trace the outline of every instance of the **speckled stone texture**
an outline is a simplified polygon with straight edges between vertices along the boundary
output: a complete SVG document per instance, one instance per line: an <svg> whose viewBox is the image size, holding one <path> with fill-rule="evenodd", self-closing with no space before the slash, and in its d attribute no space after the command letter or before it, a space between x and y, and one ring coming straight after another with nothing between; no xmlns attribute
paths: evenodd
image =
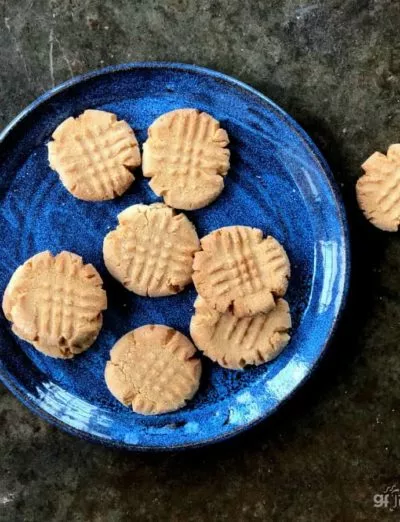
<svg viewBox="0 0 400 522"><path fill-rule="evenodd" d="M254 1L246 0L196 1L68 0L0 0L0 126L4 126L28 103L44 91L74 75L111 64L139 60L171 60L204 65L238 77L268 95L291 114L309 132L324 153L343 192L351 226L353 250L353 277L348 309L335 340L318 370L296 396L268 421L239 438L207 449L175 454L133 454L107 449L72 438L39 420L0 386L0 521L124 522L133 520L195 522L219 520L301 522L400 520L400 511L374 507L373 497L389 486L400 485L400 353L400 246L398 234L384 234L367 223L357 208L353 189L363 160L374 150L384 151L390 143L400 140L400 2L389 0L322 0L310 2L297 0Z"/></svg>

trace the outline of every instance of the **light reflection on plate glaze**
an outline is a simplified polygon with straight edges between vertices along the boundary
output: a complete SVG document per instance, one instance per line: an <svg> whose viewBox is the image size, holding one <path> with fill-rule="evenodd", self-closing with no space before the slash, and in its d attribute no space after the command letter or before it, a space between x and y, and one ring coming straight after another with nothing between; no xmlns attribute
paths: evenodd
<svg viewBox="0 0 400 522"><path fill-rule="evenodd" d="M100 409L79 398L51 382L42 382L41 386L37 386L37 394L32 398L36 397L39 401L44 411L60 419L67 424L74 421L74 428L80 430L89 430L95 434L110 439L109 430L112 421L109 416L103 415Z"/></svg>
<svg viewBox="0 0 400 522"><path fill-rule="evenodd" d="M250 88L221 74L192 66L171 64L131 64L101 71L73 80L47 93L20 115L0 136L0 295L17 266L38 251L49 249L55 252L64 249L77 252L98 268L105 282L110 306L104 315L104 325L98 340L90 350L70 361L59 361L47 358L11 334L8 322L0 312L0 377L19 399L42 417L75 435L112 445L136 449L178 448L202 445L232 436L271 414L309 374L326 347L346 296L349 273L349 254L346 222L341 203L326 164L309 138L282 110ZM131 329L147 323L165 323L187 334L195 293L192 286L173 298L152 299L137 297L126 291L107 274L101 256L103 236L116 225L117 214L130 205L141 202L151 203L157 200L146 181L140 175L124 197L105 203L80 202L68 194L48 165L46 145L54 128L66 117L77 114L88 107L111 111L131 124L141 144L146 138L147 128L160 114L181 107L196 107L215 116L230 136L231 166L221 196L209 207L187 214L202 236L219 227L236 224L254 226L275 237L286 247L292 266L292 275L287 296L292 311L293 329L291 342L278 358L269 364L239 372L225 370L205 361L204 373L199 392L186 408L166 415L146 417L135 414L110 396L103 379L104 366L111 348L118 338Z"/></svg>
<svg viewBox="0 0 400 522"><path fill-rule="evenodd" d="M319 243L319 247L323 260L324 271L328 274L324 281L324 283L321 291L319 311L321 313L327 311L334 298L333 294L335 286L335 283L339 268L339 264L342 260L339 256L338 247L337 243L333 241L321 241Z"/></svg>
<svg viewBox="0 0 400 522"><path fill-rule="evenodd" d="M278 405L286 396L292 392L295 384L303 379L307 374L309 370L307 362L301 360L295 355L288 363L283 372L277 375L272 379L266 382L266 390L272 400Z"/></svg>

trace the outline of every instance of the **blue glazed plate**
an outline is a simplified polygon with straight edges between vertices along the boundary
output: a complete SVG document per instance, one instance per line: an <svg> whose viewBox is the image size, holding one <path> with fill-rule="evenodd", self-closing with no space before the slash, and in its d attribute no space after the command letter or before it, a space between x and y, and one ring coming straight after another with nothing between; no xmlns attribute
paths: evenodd
<svg viewBox="0 0 400 522"><path fill-rule="evenodd" d="M286 113L264 96L240 82L216 72L194 66L165 63L139 63L111 67L73 79L46 93L26 109L5 129L0 138L0 295L16 267L36 253L48 249L55 253L63 249L78 253L101 272L109 298L109 307L104 316L104 327L95 345L82 355L67 361L48 358L14 336L4 315L0 312L0 376L5 385L25 404L45 419L75 435L119 447L142 449L166 449L204 445L235 435L271 414L308 376L323 353L332 334L346 297L349 274L349 250L344 210L328 167L310 138ZM292 272L287 299L292 309L293 333L290 344L274 362L242 371L227 371L203 359L203 375L199 392L186 408L174 413L151 417L140 416L119 404L109 393L104 382L103 373L109 351L118 338L130 330L147 323L167 324L187 334L195 296L193 286L174 297L153 299L136 296L128 292L108 275L102 260L102 239L116 225L118 212L137 202L153 203L157 199L141 175L124 197L104 203L87 203L74 198L64 189L57 176L48 166L46 145L54 128L68 116L77 115L87 108L97 108L113 112L132 126L141 144L145 140L147 127L162 113L181 107L194 107L207 112L219 120L230 136L231 166L224 191L217 201L204 209L187 213L197 228L200 237L219 227L236 224L257 227L274 236L284 245L291 261Z"/></svg>

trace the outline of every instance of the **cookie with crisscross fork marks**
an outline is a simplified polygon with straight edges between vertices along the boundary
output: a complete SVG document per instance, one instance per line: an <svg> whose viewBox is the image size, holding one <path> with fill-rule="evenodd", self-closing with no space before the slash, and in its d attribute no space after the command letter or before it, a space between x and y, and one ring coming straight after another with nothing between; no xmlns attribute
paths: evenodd
<svg viewBox="0 0 400 522"><path fill-rule="evenodd" d="M59 175L62 182L69 192L79 199L90 201L98 201L112 199L124 193L135 179L130 170L140 165L141 161L139 147L133 131L125 121L118 121L115 114L97 110L87 110L77 118L70 117L59 125L52 135L54 141L48 142L49 159L50 165Z"/></svg>
<svg viewBox="0 0 400 522"><path fill-rule="evenodd" d="M147 415L161 414L182 408L188 400L192 398L198 389L201 372L201 363L199 359L195 358L196 350L191 341L179 332L169 327L161 325L146 325L132 331L123 336L115 345L110 352L110 359L107 363L105 371L105 379L110 392L122 403L127 406L131 406L135 412Z"/></svg>
<svg viewBox="0 0 400 522"><path fill-rule="evenodd" d="M201 239L202 251L196 252L193 267L193 281L198 292L207 302L211 307L223 313L229 309L237 317L249 316L261 312L267 312L275 306L274 296L283 296L286 291L290 274L290 264L285 251L276 239L270 236L264 239L261 230L245 226L231 226L218 229Z"/></svg>
<svg viewBox="0 0 400 522"><path fill-rule="evenodd" d="M15 271L6 289L3 300L3 308L6 318L13 323L12 328L15 334L47 355L58 358L70 358L90 347L97 337L102 325L102 312L107 306L106 294L102 287L101 277L91 264L84 265L81 257L72 253L64 251L55 256L47 251L38 254L29 259Z"/></svg>
<svg viewBox="0 0 400 522"><path fill-rule="evenodd" d="M247 365L259 365L276 358L290 340L288 333L291 326L291 319L288 303L283 299L278 299L275 307L269 313L260 313L250 317L237 318L229 310L222 314L209 306L204 299L198 297L195 303L195 313L192 317L190 327L191 336L195 344L205 355L225 368L234 369L240 369Z"/></svg>
<svg viewBox="0 0 400 522"><path fill-rule="evenodd" d="M400 144L393 144L388 148L387 155L376 152L366 160L362 166L366 173L358 180L356 188L358 202L366 218L377 227L386 231L397 231L400 224Z"/></svg>
<svg viewBox="0 0 400 522"><path fill-rule="evenodd" d="M199 250L200 244L195 228L184 214L178 214L172 209L163 204L157 203L148 206L140 204L131 206L118 215L119 224L116 230L110 232L105 238L103 247L104 259L107 268L112 275L130 290L140 295L154 297L172 295L180 291L191 282L193 259L194 253Z"/></svg>
<svg viewBox="0 0 400 522"><path fill-rule="evenodd" d="M147 177L151 177L150 186L156 194L163 197L165 202L172 207L179 209L189 210L202 208L215 200L224 188L224 178L229 168L229 151L226 147L229 141L226 131L221 128L219 122L206 113L193 109L179 109L160 116L150 127L148 131L148 139L143 146L143 174Z"/></svg>

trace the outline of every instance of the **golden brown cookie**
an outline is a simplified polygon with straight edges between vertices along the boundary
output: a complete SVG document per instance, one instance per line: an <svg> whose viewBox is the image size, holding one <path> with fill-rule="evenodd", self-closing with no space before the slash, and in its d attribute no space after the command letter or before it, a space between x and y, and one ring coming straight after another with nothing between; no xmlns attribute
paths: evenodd
<svg viewBox="0 0 400 522"><path fill-rule="evenodd" d="M377 227L386 231L397 231L400 224L400 144L394 144L389 147L386 155L376 152L366 160L362 166L366 173L357 181L356 192L359 205L363 211L366 218Z"/></svg>
<svg viewBox="0 0 400 522"><path fill-rule="evenodd" d="M222 313L230 309L236 317L250 316L260 312L267 312L275 306L274 296L283 296L286 291L290 274L290 264L284 249L277 240L270 236L264 239L261 230L244 226L231 226L218 229L201 239L202 251L196 253L193 266L193 281L198 292L207 302L210 306Z"/></svg>
<svg viewBox="0 0 400 522"><path fill-rule="evenodd" d="M139 147L133 131L125 121L117 121L117 116L111 113L97 110L87 110L76 118L70 117L59 125L52 135L53 141L48 142L49 159L50 165L60 176L62 182L69 192L79 199L90 201L108 200L123 194L134 181L134 177L130 170L140 165L141 161Z"/></svg>
<svg viewBox="0 0 400 522"><path fill-rule="evenodd" d="M224 188L224 178L229 168L229 151L226 147L229 141L226 131L220 128L219 122L206 113L193 109L179 109L160 116L149 128L147 141L143 144L143 172L145 177L151 177L150 186L157 195L162 196L167 204L175 208L189 210L202 208L215 200Z"/></svg>
<svg viewBox="0 0 400 522"><path fill-rule="evenodd" d="M97 337L102 325L102 312L107 306L106 294L102 287L102 280L96 269L90 264L84 265L81 256L64 251L55 256L47 251L38 254L29 259L15 271L6 289L3 299L3 310L7 319L13 323L12 328L15 334L45 354L57 358L70 358L90 347Z"/></svg>
<svg viewBox="0 0 400 522"><path fill-rule="evenodd" d="M195 313L192 317L190 328L191 337L196 345L205 355L225 368L234 369L240 369L247 365L260 365L277 357L288 343L290 339L288 332L291 327L291 319L288 303L283 299L278 299L275 307L267 313L260 313L250 317L237 318L229 311L221 313L214 309L210 308L204 299L198 297L195 303Z"/></svg>
<svg viewBox="0 0 400 522"><path fill-rule="evenodd" d="M194 253L200 249L200 243L195 228L184 214L178 214L172 209L163 204L158 203L147 206L139 204L131 206L118 215L119 224L117 229L110 232L104 239L103 251L105 264L110 273L130 290L140 295L154 297L172 295L180 291L191 282Z"/></svg>
<svg viewBox="0 0 400 522"><path fill-rule="evenodd" d="M160 414L176 410L185 406L186 402L193 397L199 386L201 371L201 363L199 359L194 358L196 351L189 339L179 332L169 327L161 325L146 325L132 331L123 336L115 345L110 352L110 359L107 363L105 371L105 379L110 392L122 403L127 406L131 406L135 412L147 415Z"/></svg>

